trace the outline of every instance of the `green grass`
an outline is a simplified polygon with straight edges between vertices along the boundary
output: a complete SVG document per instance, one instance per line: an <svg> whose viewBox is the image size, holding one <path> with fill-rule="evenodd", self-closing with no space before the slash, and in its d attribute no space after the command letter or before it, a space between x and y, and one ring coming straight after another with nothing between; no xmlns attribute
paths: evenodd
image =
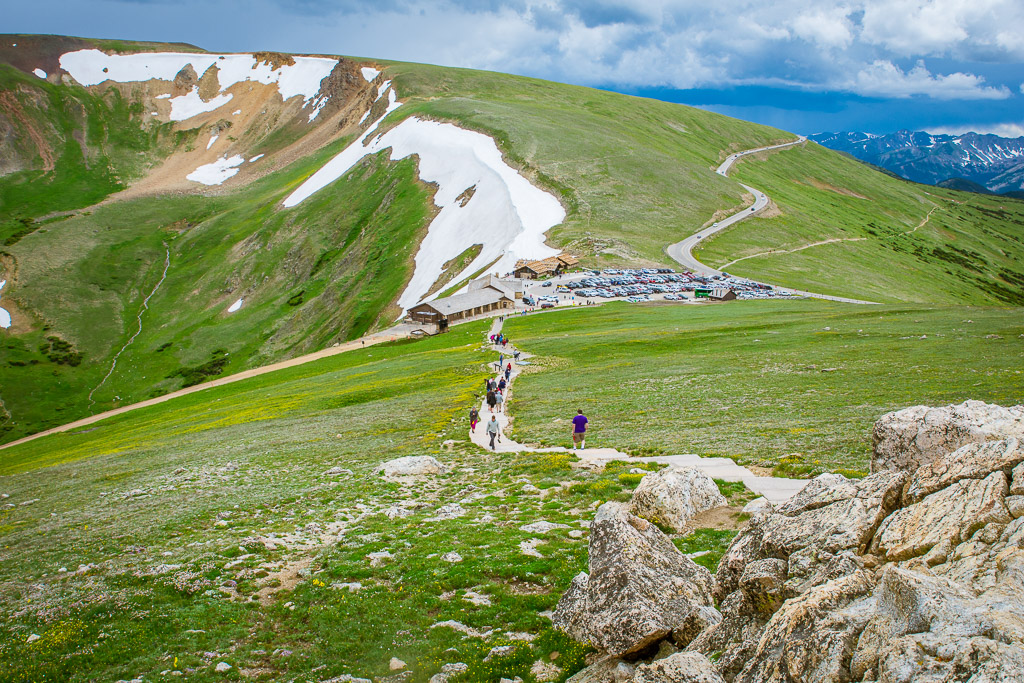
<svg viewBox="0 0 1024 683"><path fill-rule="evenodd" d="M466 440L467 407L475 402L490 354L479 350L486 322L457 326L448 335L360 350L187 396L106 420L80 432L54 435L0 452L2 490L13 507L0 510L0 593L6 612L0 628L0 679L80 681L159 677L161 671L181 671L194 681L221 680L213 667L222 660L260 680L386 674L391 656L408 662L416 680L426 680L448 662L465 662L469 681L521 676L541 657L562 668L561 681L584 666L586 648L555 632L541 612L552 609L574 575L587 567L585 526L596 503L628 499L633 487L618 480L630 463L615 463L599 474L571 468L572 454L501 455L482 452ZM409 486L382 481L374 469L387 458L432 453L452 469ZM264 604L251 597L300 568L309 569ZM518 528L541 518L568 526L539 537ZM449 619L493 635L484 640L434 625ZM459 501L466 515L447 521L431 521L439 506ZM484 662L492 647L510 644L513 654ZM462 599L469 590L487 596L491 604L475 606ZM410 509L410 515L392 518L382 513L396 504ZM541 558L523 554L520 544L533 538ZM374 567L366 555L387 550L393 556ZM335 584L359 582L363 590L349 593ZM464 559L453 565L440 557L453 550ZM714 550L721 543L715 538L692 548ZM331 467L346 467L353 474L325 475ZM441 447L448 438L457 440L453 451ZM542 493L523 491L528 482ZM535 638L528 645L516 633Z"/></svg>
<svg viewBox="0 0 1024 683"><path fill-rule="evenodd" d="M504 329L517 347L538 355L518 382L511 413L515 418L515 438L521 442L568 446L566 425L578 407L589 417L588 446L721 456L773 468L789 457L787 474L805 476L838 468L858 476L867 471L872 423L886 412L915 404L944 405L974 398L1007 405L1020 403L1024 394L1024 317L1020 308L862 307L811 301L757 301L698 306L617 304L507 319Z"/></svg>
<svg viewBox="0 0 1024 683"><path fill-rule="evenodd" d="M703 262L734 274L817 292L887 302L951 304L1024 305L1024 201L957 192L900 181L814 144L774 153L765 159L744 160L732 171L732 177L766 192L781 210L781 215L745 220L704 242L696 255ZM799 248L828 240L843 240L806 248Z"/></svg>

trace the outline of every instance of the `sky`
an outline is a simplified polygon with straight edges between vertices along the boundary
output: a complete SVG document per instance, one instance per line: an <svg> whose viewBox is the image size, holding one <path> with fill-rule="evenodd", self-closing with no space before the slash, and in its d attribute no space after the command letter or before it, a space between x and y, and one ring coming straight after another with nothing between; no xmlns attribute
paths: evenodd
<svg viewBox="0 0 1024 683"><path fill-rule="evenodd" d="M2 31L191 43L212 51L273 51L338 54L501 71L683 103L800 133L853 130L882 134L902 129L955 133L971 130L1015 137L1024 135L1024 0L432 0L37 0L5 4Z"/></svg>

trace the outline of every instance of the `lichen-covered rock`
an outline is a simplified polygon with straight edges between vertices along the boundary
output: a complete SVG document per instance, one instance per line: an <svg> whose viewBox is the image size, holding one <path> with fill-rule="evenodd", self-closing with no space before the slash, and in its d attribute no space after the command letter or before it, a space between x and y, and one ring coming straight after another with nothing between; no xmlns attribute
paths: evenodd
<svg viewBox="0 0 1024 683"><path fill-rule="evenodd" d="M718 567L716 593L723 620L706 627L687 647L688 651L719 654L714 664L729 683L817 682L904 683L1024 681L1024 454L1015 435L952 445L912 471L884 470L857 482L837 475L819 476L789 501L753 518L734 539ZM929 435L927 423L920 432Z"/></svg>
<svg viewBox="0 0 1024 683"><path fill-rule="evenodd" d="M609 656L600 659L569 678L566 683L627 683L632 680L635 670L634 665L619 658Z"/></svg>
<svg viewBox="0 0 1024 683"><path fill-rule="evenodd" d="M638 666L632 683L726 683L712 662L704 655L692 652L680 652L656 661Z"/></svg>
<svg viewBox="0 0 1024 683"><path fill-rule="evenodd" d="M612 656L630 654L667 637L697 608L711 606L712 577L708 571L683 555L665 534L650 522L630 514L623 504L607 503L599 508L590 529L589 554L589 574L578 575L560 600L552 618L553 625L581 642L587 643Z"/></svg>
<svg viewBox="0 0 1024 683"><path fill-rule="evenodd" d="M873 453L870 471L876 472L888 469L897 469L910 472L969 443L981 443L1013 437L1024 438L1024 406L1004 407L979 401L967 401L962 404L936 408L924 406L916 406L886 414L875 423L873 434Z"/></svg>
<svg viewBox="0 0 1024 683"><path fill-rule="evenodd" d="M694 468L669 468L648 474L642 478L632 496L630 512L648 520L668 527L677 532L683 531L688 521L698 513L728 504L715 483L707 474Z"/></svg>
<svg viewBox="0 0 1024 683"><path fill-rule="evenodd" d="M991 522L1008 523L1012 518L1004 502L1008 491L1007 481L1003 472L995 471L982 480L962 480L927 496L919 502L899 510L885 519L873 541L872 552L889 560L904 560L924 554L933 547L945 541L955 544L968 537L977 529Z"/></svg>
<svg viewBox="0 0 1024 683"><path fill-rule="evenodd" d="M379 466L377 470L386 479L396 479L446 473L448 468L435 458L431 456L407 456L388 461Z"/></svg>
<svg viewBox="0 0 1024 683"><path fill-rule="evenodd" d="M1007 472L1024 461L1024 450L1016 438L980 444L968 444L943 457L922 466L915 471L904 492L902 501L904 506L919 502L926 496L947 487L956 482L968 479L982 479L999 469Z"/></svg>

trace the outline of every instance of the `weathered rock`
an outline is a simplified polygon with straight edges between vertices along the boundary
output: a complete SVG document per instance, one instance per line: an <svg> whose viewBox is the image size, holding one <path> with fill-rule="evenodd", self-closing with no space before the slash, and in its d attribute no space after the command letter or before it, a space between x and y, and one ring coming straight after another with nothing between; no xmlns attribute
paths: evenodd
<svg viewBox="0 0 1024 683"><path fill-rule="evenodd" d="M997 470L982 480L963 480L925 497L922 501L897 511L884 520L872 544L872 552L891 560L903 560L923 554L939 543L947 540L954 544L968 537L977 529L991 522L1008 523L1012 518L1004 503L1008 488L1005 475Z"/></svg>
<svg viewBox="0 0 1024 683"><path fill-rule="evenodd" d="M765 626L754 652L734 679L732 683L766 683L770 681L844 681L844 669L848 655L856 645L857 636L868 616L854 602L870 595L873 585L873 578L868 572L859 572L816 587L804 594L787 601Z"/></svg>
<svg viewBox="0 0 1024 683"><path fill-rule="evenodd" d="M567 525L559 523L554 523L544 520L539 520L539 521L527 524L520 527L520 531L525 531L531 533L546 533L552 530L569 528Z"/></svg>
<svg viewBox="0 0 1024 683"><path fill-rule="evenodd" d="M607 503L600 507L590 529L589 558L590 574L579 574L559 602L552 619L553 625L581 642L587 643L613 656L622 656L639 650L668 636L675 628L681 627L694 608L711 605L712 578L709 572L684 556L656 526L629 513L623 504Z"/></svg>
<svg viewBox="0 0 1024 683"><path fill-rule="evenodd" d="M937 408L917 406L886 414L875 423L873 434L873 455L871 463L872 473L893 468L912 472L920 465L928 463L969 443L979 443L1013 437L1018 438L1024 437L1024 406L1003 407L978 401L967 401L961 404Z"/></svg>
<svg viewBox="0 0 1024 683"><path fill-rule="evenodd" d="M388 461L379 466L377 470L386 479L397 479L447 473L448 468L432 456L407 456Z"/></svg>
<svg viewBox="0 0 1024 683"><path fill-rule="evenodd" d="M669 468L648 474L642 478L632 496L630 512L649 521L666 526L678 532L683 531L688 521L696 514L717 507L727 505L727 501L709 476L696 468Z"/></svg>
<svg viewBox="0 0 1024 683"><path fill-rule="evenodd" d="M956 482L968 479L982 479L999 469L1008 472L1015 466L1024 462L1024 450L1015 437L1010 439L980 444L973 443L964 446L951 453L922 466L915 471L903 493L902 502L904 506L918 502L928 495L947 487Z"/></svg>
<svg viewBox="0 0 1024 683"><path fill-rule="evenodd" d="M767 512L773 509L772 503L764 497L758 497L748 502L742 510L743 513L751 515L759 514L763 512Z"/></svg>
<svg viewBox="0 0 1024 683"><path fill-rule="evenodd" d="M536 661L531 665L530 674L533 679L539 683L544 683L556 680L561 676L561 672L560 668L550 662L541 659Z"/></svg>
<svg viewBox="0 0 1024 683"><path fill-rule="evenodd" d="M747 565L740 579L740 589L744 592L756 611L762 615L768 617L780 607L785 598L785 588L788 564L785 560L770 558L752 562Z"/></svg>
<svg viewBox="0 0 1024 683"><path fill-rule="evenodd" d="M699 653L686 652L674 654L651 663L638 666L632 683L726 683L712 662L705 656Z"/></svg>
<svg viewBox="0 0 1024 683"><path fill-rule="evenodd" d="M633 665L619 658L613 657L604 657L569 678L566 683L626 683L632 680L635 670Z"/></svg>
<svg viewBox="0 0 1024 683"><path fill-rule="evenodd" d="M1012 478L1009 491L1009 495L1024 495L1024 463L1021 463L1014 468L1012 472Z"/></svg>
<svg viewBox="0 0 1024 683"><path fill-rule="evenodd" d="M680 648L685 647L703 632L722 621L722 616L718 610L710 606L697 606L684 620L682 624L673 629L672 638L673 642Z"/></svg>

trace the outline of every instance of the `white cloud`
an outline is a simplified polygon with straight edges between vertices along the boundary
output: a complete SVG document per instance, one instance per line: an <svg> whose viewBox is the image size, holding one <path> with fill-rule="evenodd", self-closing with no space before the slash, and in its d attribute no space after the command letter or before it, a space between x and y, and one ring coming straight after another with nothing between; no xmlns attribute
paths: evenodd
<svg viewBox="0 0 1024 683"><path fill-rule="evenodd" d="M991 134L1003 137L1010 138L1024 137L1024 123L1004 122L1006 123L966 124L951 126L942 126L927 128L927 133L936 134L961 135L968 132L973 132L981 134Z"/></svg>
<svg viewBox="0 0 1024 683"><path fill-rule="evenodd" d="M846 48L851 44L854 38L852 25L848 17L850 9L843 6L827 9L820 9L811 13L798 15L791 21L791 27L794 35L827 48Z"/></svg>
<svg viewBox="0 0 1024 683"><path fill-rule="evenodd" d="M845 89L866 96L896 98L922 95L941 100L966 99L1005 99L1011 97L1009 89L1004 86L996 87L984 86L985 79L979 76L959 72L946 75L932 75L921 61L911 71L905 72L890 61L877 60L869 66L861 70Z"/></svg>

